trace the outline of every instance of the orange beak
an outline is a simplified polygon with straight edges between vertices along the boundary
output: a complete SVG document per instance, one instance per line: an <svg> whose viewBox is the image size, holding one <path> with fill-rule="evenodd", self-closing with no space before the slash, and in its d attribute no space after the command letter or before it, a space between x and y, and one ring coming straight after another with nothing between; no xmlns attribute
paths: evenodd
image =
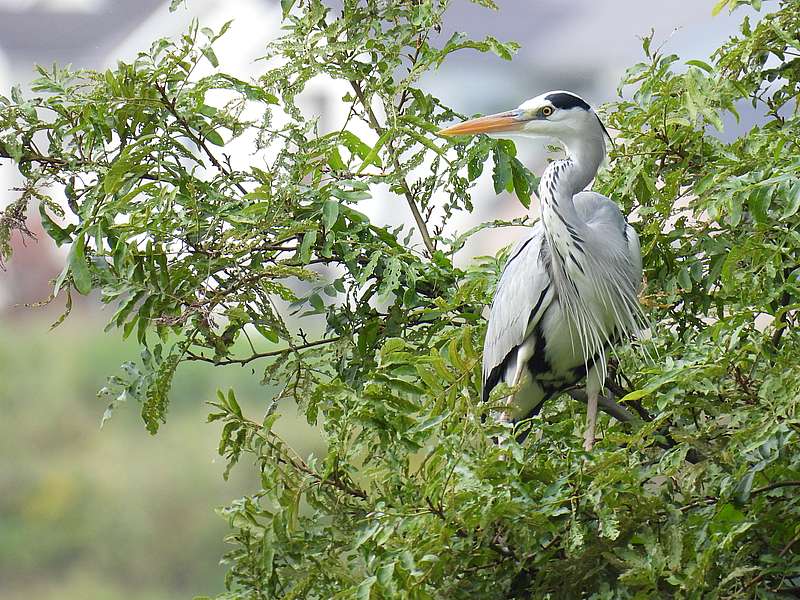
<svg viewBox="0 0 800 600"><path fill-rule="evenodd" d="M437 135L446 137L460 135L467 135L510 132L517 132L521 130L526 120L520 118L520 110L514 110L505 112L477 118L468 120L456 125L440 130Z"/></svg>

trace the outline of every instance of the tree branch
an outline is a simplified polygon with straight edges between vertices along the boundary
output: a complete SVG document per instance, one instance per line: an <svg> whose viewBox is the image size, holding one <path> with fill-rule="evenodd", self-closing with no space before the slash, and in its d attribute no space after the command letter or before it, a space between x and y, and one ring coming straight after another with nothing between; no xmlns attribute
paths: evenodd
<svg viewBox="0 0 800 600"><path fill-rule="evenodd" d="M67 160L59 158L46 156L35 153L24 153L18 162L38 162L43 164L47 164L51 166L61 167L68 164ZM5 145L0 141L0 158L14 159L8 151Z"/></svg>
<svg viewBox="0 0 800 600"><path fill-rule="evenodd" d="M259 353L256 353L248 357L239 359L216 359L197 354L188 350L187 349L185 361L198 361L210 363L219 366L224 365L239 364L243 366L250 362L258 359L279 356L288 353L295 352L339 341L343 338L341 337L335 337L311 342L304 344L283 349Z"/></svg>
<svg viewBox="0 0 800 600"><path fill-rule="evenodd" d="M309 476L317 482L317 484L333 487L349 495L366 501L369 496L362 490L349 485L337 478L324 478L306 465L305 463L286 456L276 456L277 461L284 463ZM274 449L274 444L268 442Z"/></svg>
<svg viewBox="0 0 800 600"><path fill-rule="evenodd" d="M414 196L405 178L401 176L400 183L405 198L408 204L420 233L428 253L432 256L435 251L435 246L433 242L424 219L418 207ZM384 133L384 129L378 121L359 83L353 79L349 81L365 111L369 121L374 130L381 135ZM396 171L400 172L400 165L391 142L387 143L391 151L392 159Z"/></svg>
<svg viewBox="0 0 800 600"><path fill-rule="evenodd" d="M767 492L772 490L777 489L784 487L800 487L800 480L789 480L787 481L777 482L752 490L751 495L752 496Z"/></svg>
<svg viewBox="0 0 800 600"><path fill-rule="evenodd" d="M605 412L619 421L624 422L632 422L636 420L633 414L629 412L626 408L619 404L615 401L612 394L607 395L601 394L598 399L598 407ZM571 397L576 400L586 404L588 400L585 390L580 389L576 389L568 392Z"/></svg>
<svg viewBox="0 0 800 600"><path fill-rule="evenodd" d="M605 412L616 419L621 422L634 422L638 419L623 406L615 401L613 392L610 389L608 395L601 394L598 399L598 407ZM666 439L666 443L656 440L655 444L665 450L668 450L674 447L676 443L669 433L666 430L657 432ZM703 455L691 447L685 456L688 463L695 464L704 460ZM575 389L567 392L572 398L585 404L587 403L587 396L585 390L581 389ZM648 421L652 421L652 418L641 420Z"/></svg>
<svg viewBox="0 0 800 600"><path fill-rule="evenodd" d="M772 335L771 340L773 347L777 349L780 345L782 337L788 325L786 310L781 310L790 304L791 300L790 294L785 290L782 294L779 304L780 313L778 317L774 322L775 330ZM792 272L792 268L784 269L784 278L788 280Z"/></svg>
<svg viewBox="0 0 800 600"><path fill-rule="evenodd" d="M233 176L232 172L222 165L208 147L202 137L195 134L190 125L182 115L178 111L175 99L168 96L165 86L157 83L155 86L159 93L163 104L176 120L183 130L186 136L190 138L207 156L216 169L229 179L233 180ZM240 183L233 181L234 186L244 195L248 192Z"/></svg>

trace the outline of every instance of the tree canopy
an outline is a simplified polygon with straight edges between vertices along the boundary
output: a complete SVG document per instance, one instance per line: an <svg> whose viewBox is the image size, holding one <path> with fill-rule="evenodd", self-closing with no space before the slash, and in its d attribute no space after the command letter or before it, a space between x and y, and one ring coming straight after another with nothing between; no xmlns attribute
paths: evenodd
<svg viewBox="0 0 800 600"><path fill-rule="evenodd" d="M108 325L140 343L141 359L124 365L100 392L111 410L124 401L137 401L147 430L155 434L167 418L171 377L187 361L251 367L271 397L260 414L244 414L234 390L219 390L208 420L224 422L219 451L233 467L241 458L258 465L261 487L219 511L231 525L226 598L689 598L788 597L800 587L800 368L800 336L795 329L800 251L800 1L721 0L714 11L747 5L763 12L706 60L680 58L644 37L642 61L625 72L617 100L603 110L616 145L594 188L617 201L640 232L647 283L641 297L653 326L650 338L619 352L610 388L635 417L620 423L605 416L593 454L581 450L582 407L567 396L548 403L526 443L491 441L506 429L479 400L483 319L505 257L478 257L461 269L453 258L479 229L511 225L498 220L456 235L443 228L452 215L473 209L469 189L490 162L495 189L528 204L538 179L522 165L511 142L484 138L449 141L435 136L439 127L463 116L420 87L420 78L460 51L492 52L510 61L516 43L440 35L449 0L345 0L336 10L319 0L282 0L285 33L267 46L261 77L249 81L225 72L213 49L229 25L216 32L194 24L182 38L158 40L133 61L102 72L40 67L30 95L17 88L0 100L0 155L14 162L25 180L20 197L0 214L0 254L9 260L11 235L28 235L27 214L35 207L49 237L70 250L53 290L70 308L72 295L98 291L100 301L117 308ZM300 102L308 82L323 77L343 83L347 119L340 129L326 132ZM319 456L301 456L272 429L289 403L321 430L326 450ZM359 211L359 203L375 194L408 213L412 227L385 227ZM737 137L725 134L746 110L748 127ZM228 150L242 142L252 149L245 158ZM493 11L492 0L473 0Z"/></svg>

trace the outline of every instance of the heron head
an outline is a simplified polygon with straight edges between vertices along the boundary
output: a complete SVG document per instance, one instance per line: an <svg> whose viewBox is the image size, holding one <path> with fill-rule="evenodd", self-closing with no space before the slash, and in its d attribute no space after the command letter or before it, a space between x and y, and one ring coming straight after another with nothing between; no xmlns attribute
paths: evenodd
<svg viewBox="0 0 800 600"><path fill-rule="evenodd" d="M526 101L513 110L468 120L440 131L439 135L447 136L485 134L494 137L522 136L529 137L550 137L558 139L568 145L576 138L588 138L597 137L604 142L609 135L596 113L587 102L575 94L564 91L551 91Z"/></svg>

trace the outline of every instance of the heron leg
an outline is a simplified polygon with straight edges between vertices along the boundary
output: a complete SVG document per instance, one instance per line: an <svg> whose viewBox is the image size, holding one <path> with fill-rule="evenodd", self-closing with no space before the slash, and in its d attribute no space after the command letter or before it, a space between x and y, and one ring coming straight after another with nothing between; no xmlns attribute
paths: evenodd
<svg viewBox="0 0 800 600"><path fill-rule="evenodd" d="M588 401L587 424L584 436L584 449L588 452L592 450L595 439L595 431L597 419L599 390L587 390Z"/></svg>
<svg viewBox="0 0 800 600"><path fill-rule="evenodd" d="M599 374L597 365L594 365L587 375L586 383L587 405L588 407L586 429L584 435L584 449L588 452L592 450L595 439L595 432L597 421L599 398L603 390L603 382Z"/></svg>

